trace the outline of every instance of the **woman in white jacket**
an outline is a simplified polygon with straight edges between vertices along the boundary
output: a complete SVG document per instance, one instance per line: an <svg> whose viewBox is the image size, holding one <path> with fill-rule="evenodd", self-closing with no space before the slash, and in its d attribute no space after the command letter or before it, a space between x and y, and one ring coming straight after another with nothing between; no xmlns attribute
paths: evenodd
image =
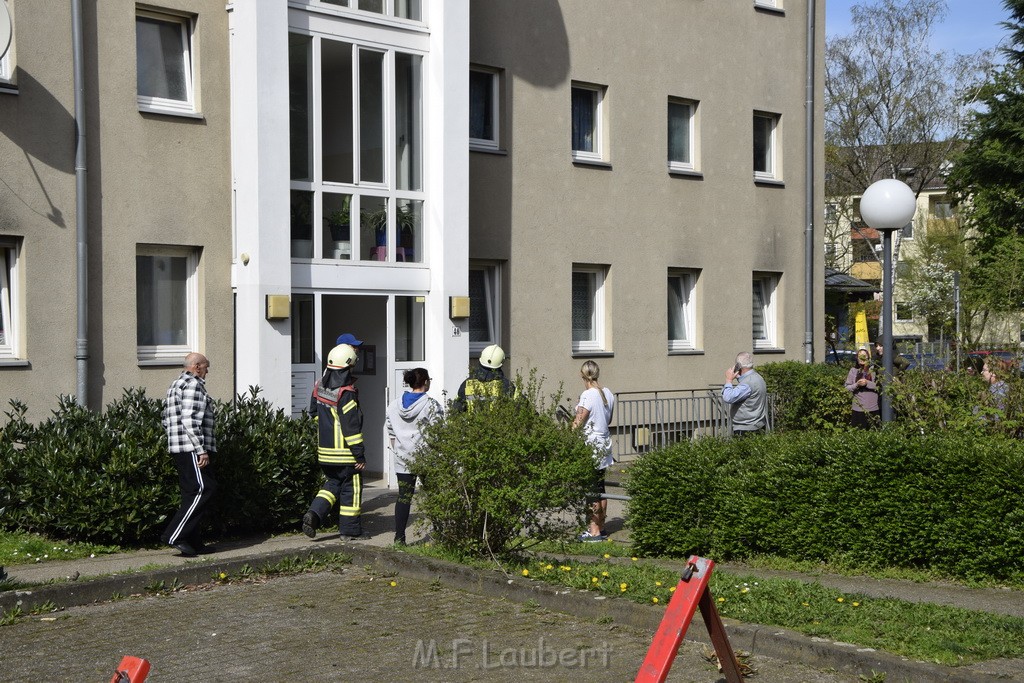
<svg viewBox="0 0 1024 683"><path fill-rule="evenodd" d="M399 482L399 495L395 507L395 545L406 545L405 534L414 494L416 477L409 473L409 465L422 440L422 427L441 414L441 405L427 394L430 384L430 378L426 368L415 368L404 372L403 380L410 389L390 404L386 412L386 426L389 433L393 458L393 467Z"/></svg>

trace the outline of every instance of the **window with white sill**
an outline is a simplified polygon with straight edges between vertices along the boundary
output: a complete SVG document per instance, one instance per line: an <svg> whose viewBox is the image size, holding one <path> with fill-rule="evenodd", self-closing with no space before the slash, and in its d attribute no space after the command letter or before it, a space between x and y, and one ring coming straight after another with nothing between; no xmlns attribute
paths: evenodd
<svg viewBox="0 0 1024 683"><path fill-rule="evenodd" d="M668 102L668 166L671 171L694 171L697 166L695 155L696 115L697 103L689 100L671 99Z"/></svg>
<svg viewBox="0 0 1024 683"><path fill-rule="evenodd" d="M471 262L469 268L470 317L469 322L470 340L470 353L478 353L489 345L500 344L500 300L500 266L496 264Z"/></svg>
<svg viewBox="0 0 1024 683"><path fill-rule="evenodd" d="M605 282L607 275L607 267L592 265L574 265L572 274L571 295L572 343L573 352L605 350L607 348L605 326Z"/></svg>
<svg viewBox="0 0 1024 683"><path fill-rule="evenodd" d="M779 116L772 114L755 112L753 116L753 170L755 180L780 180L778 156L778 130Z"/></svg>
<svg viewBox="0 0 1024 683"><path fill-rule="evenodd" d="M179 361L186 353L199 348L199 269L200 251L194 248L159 245L138 245L136 260L136 301L137 353L139 361Z"/></svg>
<svg viewBox="0 0 1024 683"><path fill-rule="evenodd" d="M479 67L471 67L469 79L470 83L469 136L470 147L483 150L499 150L500 143L500 73L495 70Z"/></svg>
<svg viewBox="0 0 1024 683"><path fill-rule="evenodd" d="M780 347L777 326L777 300L779 277L774 274L761 274L755 273L752 280L752 340L754 349L770 349Z"/></svg>
<svg viewBox="0 0 1024 683"><path fill-rule="evenodd" d="M19 359L24 357L21 344L23 321L23 304L20 274L20 240L5 237L0 239L0 359Z"/></svg>
<svg viewBox="0 0 1024 683"><path fill-rule="evenodd" d="M14 56L15 41L13 19L11 22L11 29L10 42L6 46L0 39L0 50L6 50L0 60L0 85L12 85L14 74ZM9 3L5 0L0 0L0 4L4 4L0 10L6 10L9 19L11 17L11 9Z"/></svg>
<svg viewBox="0 0 1024 683"><path fill-rule="evenodd" d="M607 157L604 142L606 136L604 106L606 90L604 86L585 84L574 82L571 87L571 146L573 159L577 161L605 161Z"/></svg>
<svg viewBox="0 0 1024 683"><path fill-rule="evenodd" d="M668 303L667 311L668 331L668 351L694 350L697 346L696 341L696 287L698 272L691 270L670 270L668 276Z"/></svg>
<svg viewBox="0 0 1024 683"><path fill-rule="evenodd" d="M195 113L194 73L193 66L193 33L194 23L191 17L140 10L136 14L137 99L139 110L158 113L185 114Z"/></svg>

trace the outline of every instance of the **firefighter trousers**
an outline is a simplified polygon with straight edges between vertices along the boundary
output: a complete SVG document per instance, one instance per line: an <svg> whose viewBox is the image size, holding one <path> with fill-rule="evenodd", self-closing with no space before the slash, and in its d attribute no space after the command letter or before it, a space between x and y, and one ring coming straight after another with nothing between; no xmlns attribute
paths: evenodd
<svg viewBox="0 0 1024 683"><path fill-rule="evenodd" d="M352 465L319 463L326 478L325 483L312 502L310 509L322 523L336 506L339 513L339 533L344 536L359 536L362 532L360 519L362 490L361 485L361 473Z"/></svg>

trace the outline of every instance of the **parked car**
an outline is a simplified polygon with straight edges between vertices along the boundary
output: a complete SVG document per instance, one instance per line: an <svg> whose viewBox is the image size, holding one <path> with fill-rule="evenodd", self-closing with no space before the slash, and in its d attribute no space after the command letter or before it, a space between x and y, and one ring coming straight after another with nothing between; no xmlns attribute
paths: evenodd
<svg viewBox="0 0 1024 683"><path fill-rule="evenodd" d="M936 371L941 371L946 369L946 358L932 353L925 353L919 354L909 353L905 353L901 356L908 361L907 370L922 369Z"/></svg>
<svg viewBox="0 0 1024 683"><path fill-rule="evenodd" d="M857 352L853 350L837 349L829 349L826 354L824 362L827 364L851 367L856 363Z"/></svg>

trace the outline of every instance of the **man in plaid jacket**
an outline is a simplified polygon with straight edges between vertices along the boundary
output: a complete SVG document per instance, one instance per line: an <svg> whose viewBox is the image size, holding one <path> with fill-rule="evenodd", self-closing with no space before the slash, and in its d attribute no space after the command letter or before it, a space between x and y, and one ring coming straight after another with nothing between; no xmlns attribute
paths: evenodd
<svg viewBox="0 0 1024 683"><path fill-rule="evenodd" d="M185 359L183 372L169 387L165 401L162 422L168 438L168 446L178 471L181 496L180 507L163 533L162 540L185 556L190 557L212 550L201 542L199 534L202 517L218 485L209 467L211 453L216 451L214 431L215 409L204 384L210 365L209 360L201 353L189 353Z"/></svg>

